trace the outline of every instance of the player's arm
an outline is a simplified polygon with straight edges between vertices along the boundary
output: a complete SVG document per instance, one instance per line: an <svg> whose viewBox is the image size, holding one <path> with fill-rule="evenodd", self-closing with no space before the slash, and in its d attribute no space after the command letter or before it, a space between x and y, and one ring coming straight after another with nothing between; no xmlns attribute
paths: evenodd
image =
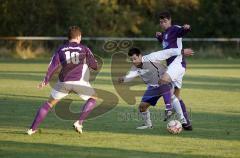
<svg viewBox="0 0 240 158"><path fill-rule="evenodd" d="M181 55L188 56L192 56L194 53L192 49L187 48L187 49L171 48L172 49L167 49L151 53L147 55L143 56L143 60L144 60L148 61L149 60L153 62L156 62L165 60L173 56L177 56L183 54Z"/></svg>
<svg viewBox="0 0 240 158"><path fill-rule="evenodd" d="M90 49L88 48L86 48L86 60L87 64L91 69L96 70L98 69L98 65L97 61L94 56Z"/></svg>
<svg viewBox="0 0 240 158"><path fill-rule="evenodd" d="M143 60L145 59L149 60L153 62L156 61L160 61L165 60L171 57L172 56L176 56L181 54L181 49L175 48L170 48L172 49L167 49L151 53L147 55L143 56Z"/></svg>
<svg viewBox="0 0 240 158"><path fill-rule="evenodd" d="M130 71L129 70L128 74L122 77L119 77L118 81L119 83L123 83L132 81L135 77L139 76L139 73L138 75L137 71L135 67L132 67Z"/></svg>
<svg viewBox="0 0 240 158"><path fill-rule="evenodd" d="M55 71L57 70L60 65L60 61L58 53L56 52L52 58L49 64L48 69L48 70L44 79L38 86L38 88L42 88L48 84Z"/></svg>
<svg viewBox="0 0 240 158"><path fill-rule="evenodd" d="M184 24L183 26L179 27L178 26L177 33L177 37L182 37L186 35L187 33L191 31L191 26L188 24Z"/></svg>

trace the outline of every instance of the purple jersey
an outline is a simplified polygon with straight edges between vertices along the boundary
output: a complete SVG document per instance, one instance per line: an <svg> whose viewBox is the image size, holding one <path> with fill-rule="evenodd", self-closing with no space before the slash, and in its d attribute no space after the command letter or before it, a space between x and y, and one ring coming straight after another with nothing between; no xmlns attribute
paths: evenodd
<svg viewBox="0 0 240 158"><path fill-rule="evenodd" d="M73 81L79 81L83 76L82 77L83 69L83 65L86 64L91 68L95 70L97 69L97 62L89 48L81 44L79 44L75 42L69 42L59 47L53 56L48 68L48 71L44 80L46 84L48 83L51 78L51 77L56 70L57 70L59 66L61 66L61 70L59 74L59 80L60 82Z"/></svg>
<svg viewBox="0 0 240 158"><path fill-rule="evenodd" d="M162 35L157 37L158 41L162 43L163 47L163 49L178 48L182 49L182 38L186 33L190 31L189 29L187 30L186 30L182 27L177 25L173 25L163 32ZM167 65L170 65L174 60L177 56L173 56L166 60L167 61ZM181 61L182 66L186 68L186 62L184 56L182 58L182 63Z"/></svg>

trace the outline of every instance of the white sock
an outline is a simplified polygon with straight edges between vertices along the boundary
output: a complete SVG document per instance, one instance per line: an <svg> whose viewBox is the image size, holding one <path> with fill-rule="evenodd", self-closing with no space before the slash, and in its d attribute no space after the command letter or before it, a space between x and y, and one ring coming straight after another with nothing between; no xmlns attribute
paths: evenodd
<svg viewBox="0 0 240 158"><path fill-rule="evenodd" d="M187 122L184 116L183 112L181 108L181 105L178 99L174 94L172 97L172 101L173 107L175 110L177 114L181 121L181 123L187 123Z"/></svg>
<svg viewBox="0 0 240 158"><path fill-rule="evenodd" d="M143 112L140 112L141 115L144 121L144 124L148 126L152 126L152 122L150 116L150 112L147 108L147 111Z"/></svg>

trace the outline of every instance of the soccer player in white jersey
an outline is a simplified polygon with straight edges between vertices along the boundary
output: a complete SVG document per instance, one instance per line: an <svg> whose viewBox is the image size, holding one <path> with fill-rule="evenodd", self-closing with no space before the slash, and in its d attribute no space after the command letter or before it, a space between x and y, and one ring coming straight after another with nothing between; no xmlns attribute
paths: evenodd
<svg viewBox="0 0 240 158"><path fill-rule="evenodd" d="M38 88L42 88L46 86L49 82L55 71L61 66L61 70L59 74L59 80L54 87L48 100L40 107L30 128L27 132L28 135L31 135L37 132L37 128L47 115L51 108L59 102L63 98L68 95L72 91L78 94L82 99L87 100L80 114L79 120L74 123L74 127L78 133L82 133L82 127L83 122L93 109L95 107L96 103L95 91L91 86L89 82L89 68L94 69L92 70L97 70L97 62L89 48L81 44L80 45L81 39L81 33L80 28L76 26L71 26L73 27L69 27L68 33L68 37L69 41L65 44L62 45L58 48L53 56L48 68L48 70L44 79L39 85Z"/></svg>
<svg viewBox="0 0 240 158"><path fill-rule="evenodd" d="M187 121L187 124L183 124L183 128L186 130L192 130L192 126L189 118L187 112L186 107L183 101L180 96L180 90L182 86L182 80L185 73L186 67L186 61L184 57L185 56L179 55L181 56L173 56L166 60L168 68L167 72L164 74L160 82L164 83L168 83L172 82L172 85L173 83L175 89L174 93L179 100L185 117ZM169 12L162 12L159 17L160 25L164 32L158 32L156 33L156 37L163 47L163 49L177 48L182 49L182 39L190 30L190 25L186 24L182 26L176 25L172 25L171 22L171 16Z"/></svg>
<svg viewBox="0 0 240 158"><path fill-rule="evenodd" d="M174 108L180 117L182 123L187 123L182 112L181 107L177 98L172 94L171 89L171 85L167 84L159 84L158 82L161 78L164 73L165 73L166 69L161 63L161 61L165 60L171 57L171 56L180 55L183 53L186 55L192 55L193 51L190 49L183 49L185 50L177 49L169 49L152 53L148 55L143 56L138 48L133 48L129 50L128 55L133 65L131 69L127 75L119 78L119 83L129 82L137 76L141 77L143 81L147 84L147 89L144 94L141 102L139 106L139 111L144 121L144 125L136 128L139 129L143 129L152 128L152 122L150 118L150 113L148 109L151 105L155 106L159 98L163 97L166 106L166 110Z"/></svg>

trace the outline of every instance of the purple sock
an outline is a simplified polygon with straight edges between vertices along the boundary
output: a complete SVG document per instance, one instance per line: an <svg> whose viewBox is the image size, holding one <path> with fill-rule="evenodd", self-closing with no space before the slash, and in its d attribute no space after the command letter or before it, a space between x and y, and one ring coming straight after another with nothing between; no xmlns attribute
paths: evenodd
<svg viewBox="0 0 240 158"><path fill-rule="evenodd" d="M165 106L166 110L174 109L173 108L171 102L171 92L170 91L163 94L163 96L164 101L166 108Z"/></svg>
<svg viewBox="0 0 240 158"><path fill-rule="evenodd" d="M161 86L160 84L160 88L159 86L161 96L163 96L164 101L166 108L165 106L166 110L169 110L173 108L171 102L171 86L168 84L162 84Z"/></svg>
<svg viewBox="0 0 240 158"><path fill-rule="evenodd" d="M82 124L83 122L90 113L94 108L96 104L96 100L92 98L90 98L90 100L89 98L83 107L82 111L79 118L79 124Z"/></svg>
<svg viewBox="0 0 240 158"><path fill-rule="evenodd" d="M36 115L31 127L29 127L33 130L36 130L39 125L44 119L47 115L49 111L51 108L48 102L45 102L39 109Z"/></svg>
<svg viewBox="0 0 240 158"><path fill-rule="evenodd" d="M179 101L181 105L182 110L185 118L187 120L187 124L190 124L190 122L186 108L186 107L182 99L180 100Z"/></svg>

